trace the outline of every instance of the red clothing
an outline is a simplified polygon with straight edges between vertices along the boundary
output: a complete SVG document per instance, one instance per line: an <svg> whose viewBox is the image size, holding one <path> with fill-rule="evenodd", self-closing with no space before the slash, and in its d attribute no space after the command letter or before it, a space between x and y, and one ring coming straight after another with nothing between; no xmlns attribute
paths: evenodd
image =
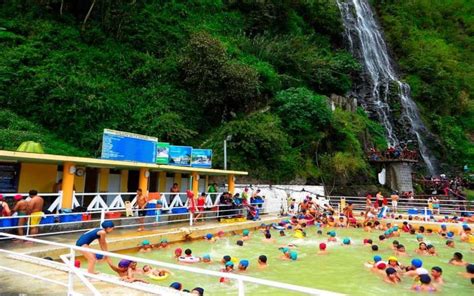
<svg viewBox="0 0 474 296"><path fill-rule="evenodd" d="M197 206L198 210L202 212L203 210L204 212L205 198L203 197L199 197L197 201Z"/></svg>

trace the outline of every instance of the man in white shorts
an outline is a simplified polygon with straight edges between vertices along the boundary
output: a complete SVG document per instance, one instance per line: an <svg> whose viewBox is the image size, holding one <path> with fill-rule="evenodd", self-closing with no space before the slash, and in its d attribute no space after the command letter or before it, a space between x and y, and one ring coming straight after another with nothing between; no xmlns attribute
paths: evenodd
<svg viewBox="0 0 474 296"><path fill-rule="evenodd" d="M394 191L390 196L392 204L392 212L394 213L398 213L398 204L399 196L397 191Z"/></svg>

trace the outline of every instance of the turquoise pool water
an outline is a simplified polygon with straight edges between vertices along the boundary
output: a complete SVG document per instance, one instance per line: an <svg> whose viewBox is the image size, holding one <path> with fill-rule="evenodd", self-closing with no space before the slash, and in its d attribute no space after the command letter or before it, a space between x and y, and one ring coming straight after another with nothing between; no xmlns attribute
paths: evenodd
<svg viewBox="0 0 474 296"><path fill-rule="evenodd" d="M134 250L127 250L122 253L145 258L176 263L172 256L174 249L178 247L184 249L191 248L195 256L210 254L213 260L212 264L200 263L191 266L218 271L224 267L219 260L225 255L250 260L250 265L245 275L353 295L414 295L410 288L413 280L404 276L400 285L393 286L383 282L382 277L371 272L364 266L365 262L370 261L375 254L380 254L385 261L393 252L390 248L393 238L379 244L380 250L375 253L361 242L365 238L370 238L376 243L380 232L367 233L359 229L335 229L340 240L344 237L349 237L354 241L352 246L342 246L338 243L328 243L328 255L316 255L319 243L327 241L327 235L318 236L314 226L307 229L307 238L299 239L293 238L287 230L287 237L279 237L277 230L272 230L272 235L277 240L275 244L262 243L263 234L258 231L251 232L251 239L245 242L243 247L235 245L240 235L228 236L214 243L209 243L203 240L172 245L167 249L162 249L147 253L139 253ZM446 248L444 240L435 235L425 236L425 241L434 244L439 254L437 257L416 255L414 251L418 244L414 235L402 234L398 240L405 245L410 256L397 258L404 265L409 265L412 258L417 257L423 260L423 267L429 270L434 266L441 266L445 281L438 295L473 295L474 287L470 281L459 276L458 272L465 271L465 267L452 266L447 264L455 250L463 253L465 261L473 263L474 255L468 243L461 243L456 239L456 249ZM168 286L171 282L178 281L187 289L199 286L205 288L205 295L237 295L237 282L219 283L219 278L176 271L172 271L176 274L156 284ZM263 286L246 284L246 295L299 295L285 290L277 290ZM298 261L283 261L278 247L290 243L297 244ZM268 269L257 269L257 257L263 254L268 257ZM113 273L106 264L99 264L97 270L109 273ZM325 227L323 234L331 229Z"/></svg>

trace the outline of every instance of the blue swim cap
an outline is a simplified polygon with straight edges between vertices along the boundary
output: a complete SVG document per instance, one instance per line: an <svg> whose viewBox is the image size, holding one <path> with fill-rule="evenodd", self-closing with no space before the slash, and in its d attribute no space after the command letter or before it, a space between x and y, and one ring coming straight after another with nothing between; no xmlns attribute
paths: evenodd
<svg viewBox="0 0 474 296"><path fill-rule="evenodd" d="M165 238L163 238L163 240L162 238L160 242L163 243L168 243L168 240Z"/></svg>
<svg viewBox="0 0 474 296"><path fill-rule="evenodd" d="M228 266L232 266L233 268L234 264L232 261L229 261L225 263L226 268Z"/></svg>
<svg viewBox="0 0 474 296"><path fill-rule="evenodd" d="M417 234L416 237L416 239L423 239L423 235L419 234Z"/></svg>
<svg viewBox="0 0 474 296"><path fill-rule="evenodd" d="M334 231L330 231L329 234L331 237L335 237L336 236L336 232Z"/></svg>
<svg viewBox="0 0 474 296"><path fill-rule="evenodd" d="M182 284L178 282L174 282L170 284L170 287L175 289L177 290L181 290L182 288Z"/></svg>
<svg viewBox="0 0 474 296"><path fill-rule="evenodd" d="M209 254L206 254L202 256L203 259L207 259L210 260L211 258Z"/></svg>
<svg viewBox="0 0 474 296"><path fill-rule="evenodd" d="M105 229L106 228L112 228L114 227L114 223L111 221L104 221L103 223L102 221L101 227Z"/></svg>
<svg viewBox="0 0 474 296"><path fill-rule="evenodd" d="M244 231L243 229L243 234L244 236L248 236L249 234L249 230L245 229Z"/></svg>
<svg viewBox="0 0 474 296"><path fill-rule="evenodd" d="M421 259L416 258L411 261L411 265L412 265L416 268L420 268L422 265L423 264Z"/></svg>
<svg viewBox="0 0 474 296"><path fill-rule="evenodd" d="M104 257L104 255L99 254L95 254L96 259L98 260L102 260Z"/></svg>
<svg viewBox="0 0 474 296"><path fill-rule="evenodd" d="M159 200L157 200L157 204L163 204L163 201Z"/></svg>
<svg viewBox="0 0 474 296"><path fill-rule="evenodd" d="M249 261L244 259L245 260L241 260L239 264L242 266L246 268L249 266Z"/></svg>
<svg viewBox="0 0 474 296"><path fill-rule="evenodd" d="M446 229L447 225L446 227L446 224L441 224L441 228L444 229Z"/></svg>
<svg viewBox="0 0 474 296"><path fill-rule="evenodd" d="M398 231L399 227L398 226L394 226L393 229L393 231Z"/></svg>
<svg viewBox="0 0 474 296"><path fill-rule="evenodd" d="M348 245L349 245L351 241L350 240L349 238L344 238L343 240L343 244Z"/></svg>
<svg viewBox="0 0 474 296"><path fill-rule="evenodd" d="M464 223L462 226L462 227L464 230L469 228L468 224Z"/></svg>
<svg viewBox="0 0 474 296"><path fill-rule="evenodd" d="M141 244L143 245L141 246L150 245L150 241L148 240L143 240Z"/></svg>
<svg viewBox="0 0 474 296"><path fill-rule="evenodd" d="M290 259L293 260L297 260L297 252L295 251L291 251L290 254Z"/></svg>
<svg viewBox="0 0 474 296"><path fill-rule="evenodd" d="M209 233L207 234L206 234L205 238L209 240L213 238L213 235Z"/></svg>
<svg viewBox="0 0 474 296"><path fill-rule="evenodd" d="M454 235L455 234L451 231L447 233L447 237L448 237L452 238Z"/></svg>
<svg viewBox="0 0 474 296"><path fill-rule="evenodd" d="M284 252L284 254L288 252L289 252L289 248L285 247L281 247L283 248L280 248L283 254Z"/></svg>
<svg viewBox="0 0 474 296"><path fill-rule="evenodd" d="M290 224L287 229L291 230L293 228Z"/></svg>
<svg viewBox="0 0 474 296"><path fill-rule="evenodd" d="M382 257L378 255L375 255L373 258L373 259L375 263L381 261L382 259Z"/></svg>
<svg viewBox="0 0 474 296"><path fill-rule="evenodd" d="M132 261L125 259L121 259L119 263L118 262L118 267L123 268L128 268L129 266L132 262Z"/></svg>

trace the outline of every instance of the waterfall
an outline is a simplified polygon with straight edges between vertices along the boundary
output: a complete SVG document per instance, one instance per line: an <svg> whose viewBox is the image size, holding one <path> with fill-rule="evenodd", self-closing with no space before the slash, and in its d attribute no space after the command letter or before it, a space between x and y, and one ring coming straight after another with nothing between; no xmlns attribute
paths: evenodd
<svg viewBox="0 0 474 296"><path fill-rule="evenodd" d="M424 141L424 136L430 133L422 122L417 106L411 97L409 85L400 81L391 62L385 42L367 0L337 0L337 4L341 12L345 33L350 51L360 60L363 66L363 81L366 93L358 92L359 98L366 109L371 109L385 128L389 145L394 146L400 144L400 133L397 138L397 125L409 126L411 136L417 142L419 150L428 170L433 176L436 172L436 160L430 152ZM399 104L401 113L399 118L394 118L389 102L389 96L393 87L397 88L396 96Z"/></svg>

